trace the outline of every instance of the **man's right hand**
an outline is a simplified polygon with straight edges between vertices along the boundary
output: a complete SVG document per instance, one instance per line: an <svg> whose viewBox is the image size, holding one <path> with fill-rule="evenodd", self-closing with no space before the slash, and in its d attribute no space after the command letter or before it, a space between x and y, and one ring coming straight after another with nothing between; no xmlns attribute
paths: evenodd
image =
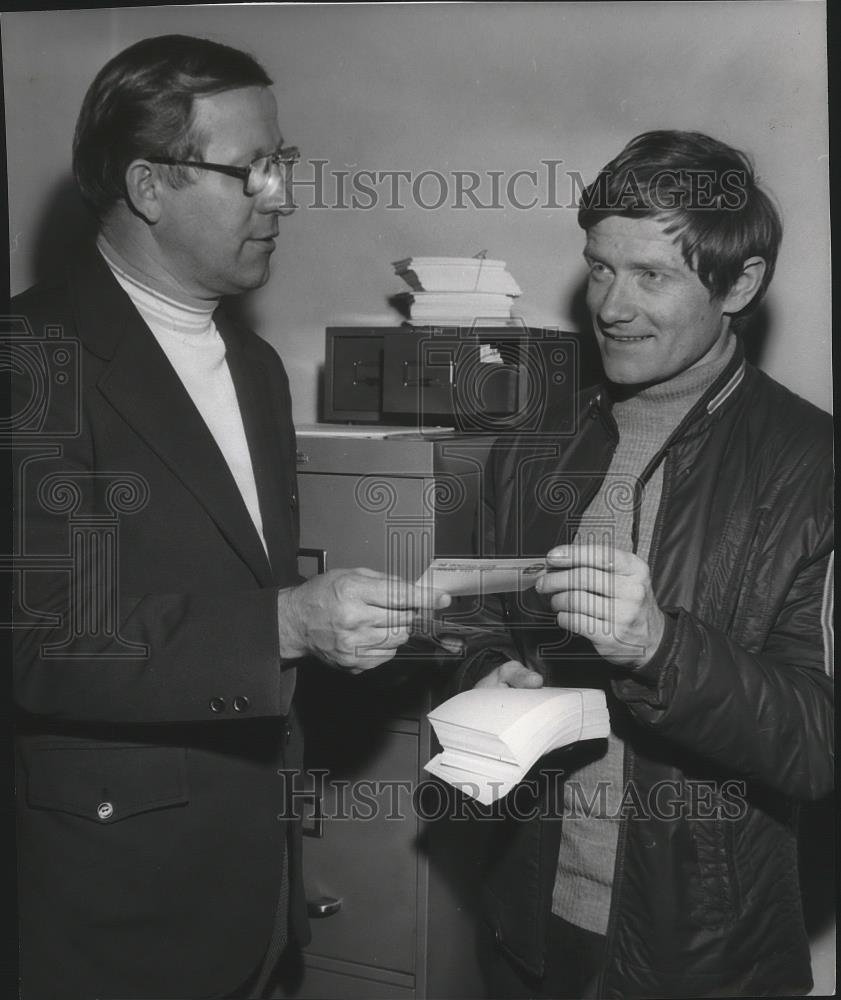
<svg viewBox="0 0 841 1000"><path fill-rule="evenodd" d="M529 669L518 661L510 660L497 667L476 683L475 687L499 687L538 688L543 686L543 677L538 673Z"/></svg>
<svg viewBox="0 0 841 1000"><path fill-rule="evenodd" d="M426 611L447 607L451 600L448 594L416 586L403 580L364 568L349 570L333 570L315 577L300 586L280 591L278 595L278 618L281 657L293 659L312 654L332 665L356 673L375 667L393 658L398 647L406 643L417 611Z"/></svg>

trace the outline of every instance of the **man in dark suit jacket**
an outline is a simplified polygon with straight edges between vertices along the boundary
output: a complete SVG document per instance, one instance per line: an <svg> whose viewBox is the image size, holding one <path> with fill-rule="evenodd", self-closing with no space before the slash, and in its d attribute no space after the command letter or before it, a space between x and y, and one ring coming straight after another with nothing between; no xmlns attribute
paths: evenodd
<svg viewBox="0 0 841 1000"><path fill-rule="evenodd" d="M286 374L272 347L225 316L218 299L265 283L280 218L290 210L285 175L295 153L282 145L269 78L252 57L215 43L177 35L142 41L110 60L85 96L74 143L74 169L81 191L101 220L97 247L80 256L54 287L34 287L14 300L18 573L15 668L21 992L24 999L259 996L289 941L306 942L308 934L290 777L302 762L292 703L296 670L311 654L353 673L384 663L407 638L414 611L425 603L414 587L367 570L337 570L302 583L297 571L298 526L294 435Z"/></svg>

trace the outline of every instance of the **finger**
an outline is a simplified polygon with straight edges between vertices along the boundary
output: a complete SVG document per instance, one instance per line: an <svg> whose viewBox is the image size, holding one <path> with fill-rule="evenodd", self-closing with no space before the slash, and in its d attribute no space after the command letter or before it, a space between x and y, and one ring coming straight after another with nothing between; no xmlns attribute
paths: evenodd
<svg viewBox="0 0 841 1000"><path fill-rule="evenodd" d="M493 687L508 686L505 678L508 671L512 668L518 668L523 666L517 661L510 660L495 668L476 683L473 687Z"/></svg>
<svg viewBox="0 0 841 1000"><path fill-rule="evenodd" d="M336 642L349 647L377 644L382 634L398 633L408 637L413 630L414 616L412 612L398 609L379 608L362 604L344 605L323 628L335 637Z"/></svg>
<svg viewBox="0 0 841 1000"><path fill-rule="evenodd" d="M362 604L358 606L359 614L355 618L349 615L344 621L344 629L351 633L365 629L378 629L391 630L398 629L410 631L414 624L415 616L413 611L397 608Z"/></svg>
<svg viewBox="0 0 841 1000"><path fill-rule="evenodd" d="M554 611L586 616L603 624L613 622L616 617L616 608L615 603L611 598L584 591L565 591L554 595L550 601L550 605Z"/></svg>
<svg viewBox="0 0 841 1000"><path fill-rule="evenodd" d="M559 627L570 632L592 640L603 639L612 634L610 623L602 619L596 618L586 614L575 612L559 611L556 617Z"/></svg>
<svg viewBox="0 0 841 1000"><path fill-rule="evenodd" d="M373 656L379 655L384 651L388 650L393 651L409 641L409 629L366 629L357 636L345 638L341 645L345 656L351 659L363 658L367 661Z"/></svg>
<svg viewBox="0 0 841 1000"><path fill-rule="evenodd" d="M463 639L451 636L441 636L439 637L431 637L433 642L451 653L463 654L465 650L465 643Z"/></svg>
<svg viewBox="0 0 841 1000"><path fill-rule="evenodd" d="M410 585L407 595L407 605L421 610L426 609L444 609L450 606L452 599L451 595L445 591L427 586Z"/></svg>
<svg viewBox="0 0 841 1000"><path fill-rule="evenodd" d="M574 544L558 546L549 551L545 559L550 567L566 568L576 566L587 566L606 571L627 574L638 572L639 563L643 561L632 553L609 544Z"/></svg>
<svg viewBox="0 0 841 1000"><path fill-rule="evenodd" d="M429 587L421 587L396 577L379 575L375 577L366 575L364 579L357 581L356 593L359 599L370 605L385 608L441 609L450 606L451 598L446 592Z"/></svg>
<svg viewBox="0 0 841 1000"><path fill-rule="evenodd" d="M537 581L536 590L543 595L575 590L587 591L598 594L613 596L617 589L617 578L614 573L587 566L577 566L573 569L548 572Z"/></svg>
<svg viewBox="0 0 841 1000"><path fill-rule="evenodd" d="M507 686L515 688L537 688L543 686L543 677L538 673L517 662L511 662L503 665L500 669L500 678Z"/></svg>
<svg viewBox="0 0 841 1000"><path fill-rule="evenodd" d="M348 658L339 664L344 670L351 674L356 675L388 662L394 658L395 654L395 649L381 649L377 650L363 651L358 655L354 657Z"/></svg>
<svg viewBox="0 0 841 1000"><path fill-rule="evenodd" d="M371 650L395 650L409 641L410 633L408 629L382 629L372 636L370 641L364 648Z"/></svg>

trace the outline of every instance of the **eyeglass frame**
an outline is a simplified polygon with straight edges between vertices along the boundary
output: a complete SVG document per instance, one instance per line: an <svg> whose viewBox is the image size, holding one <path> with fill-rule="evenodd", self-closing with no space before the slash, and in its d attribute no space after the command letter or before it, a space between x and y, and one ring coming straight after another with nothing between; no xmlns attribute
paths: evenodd
<svg viewBox="0 0 841 1000"><path fill-rule="evenodd" d="M243 182L243 194L248 197L254 197L262 192L263 188L251 195L247 191L248 181L251 175L253 164L268 157L275 166L279 167L284 164L292 165L300 160L300 150L294 146L282 147L273 153L256 157L246 166L240 166L200 161L179 160L171 157L154 156L146 157L149 162L169 166L183 166L210 170L239 179Z"/></svg>

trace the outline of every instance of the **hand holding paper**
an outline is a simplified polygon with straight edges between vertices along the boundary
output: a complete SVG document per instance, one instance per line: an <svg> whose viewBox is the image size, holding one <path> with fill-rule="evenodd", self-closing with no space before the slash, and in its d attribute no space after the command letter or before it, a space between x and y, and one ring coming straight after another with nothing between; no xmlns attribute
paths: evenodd
<svg viewBox="0 0 841 1000"><path fill-rule="evenodd" d="M512 688L540 688L544 682L542 675L532 670L515 660L509 660L494 669L474 685L475 688L495 687Z"/></svg>
<svg viewBox="0 0 841 1000"><path fill-rule="evenodd" d="M537 592L548 596L560 627L589 639L599 654L611 663L640 667L652 658L663 635L665 619L654 597L648 564L631 552L602 545L564 545L551 550L547 556L548 570L536 584Z"/></svg>
<svg viewBox="0 0 841 1000"><path fill-rule="evenodd" d="M375 667L393 658L398 648L406 643L418 617L450 605L449 595L432 588L415 586L398 578L364 568L334 570L317 576L299 586L279 591L277 599L280 652L284 658L293 659L313 654L329 664L355 673Z"/></svg>

